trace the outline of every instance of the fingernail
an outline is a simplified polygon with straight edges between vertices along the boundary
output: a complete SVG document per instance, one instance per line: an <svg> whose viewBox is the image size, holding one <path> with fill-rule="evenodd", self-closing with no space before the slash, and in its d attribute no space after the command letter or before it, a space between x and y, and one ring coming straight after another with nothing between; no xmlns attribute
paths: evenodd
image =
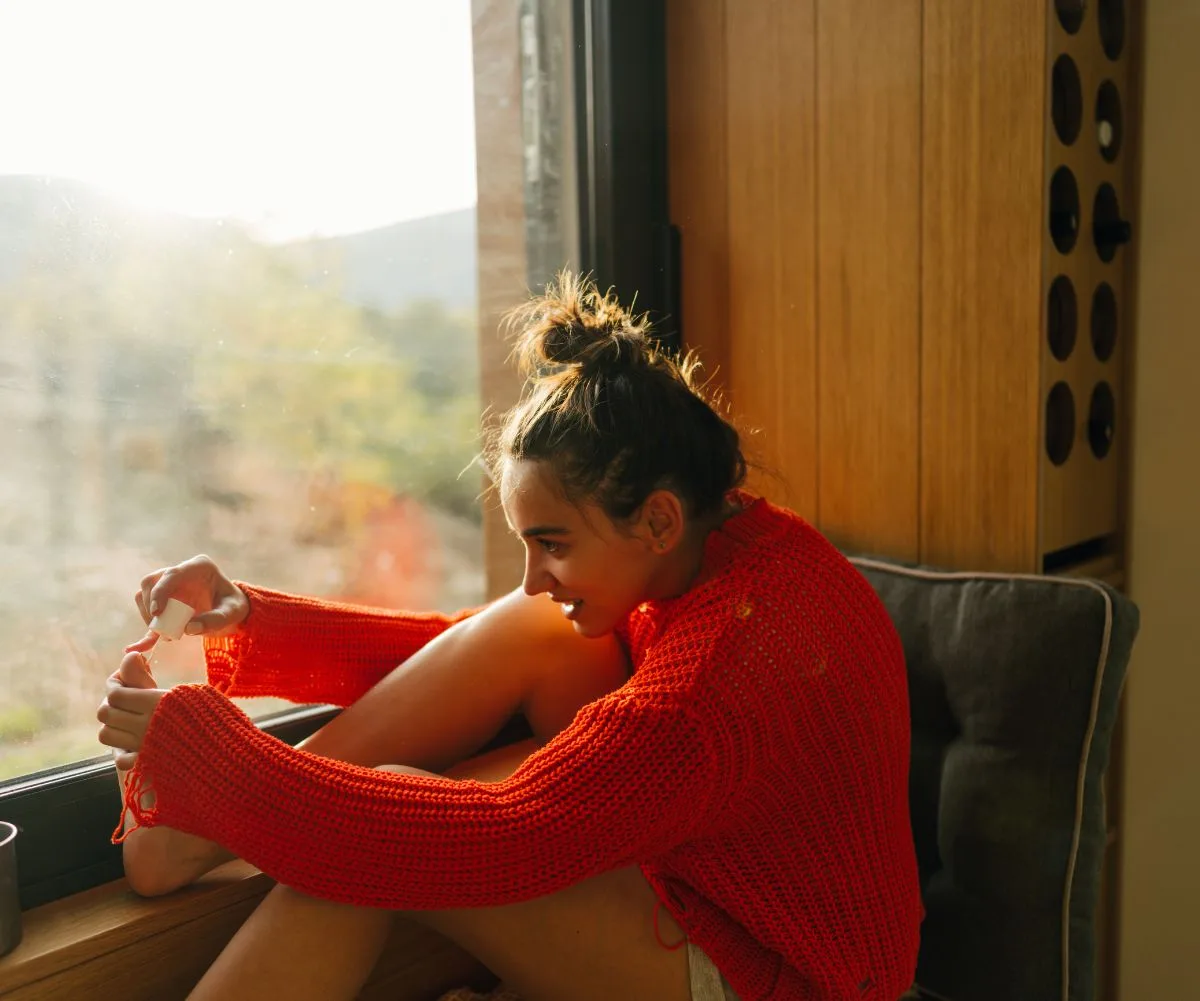
<svg viewBox="0 0 1200 1001"><path fill-rule="evenodd" d="M149 611L152 617L157 615L159 611L158 603L157 599L152 599L149 607Z"/></svg>

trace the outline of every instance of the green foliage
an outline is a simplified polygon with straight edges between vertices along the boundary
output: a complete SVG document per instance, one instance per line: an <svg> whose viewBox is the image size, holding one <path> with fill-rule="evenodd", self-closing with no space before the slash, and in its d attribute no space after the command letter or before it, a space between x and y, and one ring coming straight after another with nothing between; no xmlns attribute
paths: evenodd
<svg viewBox="0 0 1200 1001"><path fill-rule="evenodd" d="M110 408L133 419L146 412L184 414L205 433L270 456L285 468L323 471L341 480L410 494L477 519L478 475L459 476L477 450L479 409L476 319L473 311L452 311L435 301L414 301L397 314L380 313L347 301L334 281L307 281L294 254L256 242L233 227L123 218L108 227L109 239L97 242L95 219L58 238L89 251L66 256L38 255L36 265L9 287L20 292L0 314L46 341L45 352L70 358L98 342L113 361L102 368L102 393ZM337 275L339 262L330 260L330 273Z"/></svg>
<svg viewBox="0 0 1200 1001"><path fill-rule="evenodd" d="M22 703L6 707L0 709L0 744L24 742L30 740L41 731L43 724L42 715L36 707Z"/></svg>

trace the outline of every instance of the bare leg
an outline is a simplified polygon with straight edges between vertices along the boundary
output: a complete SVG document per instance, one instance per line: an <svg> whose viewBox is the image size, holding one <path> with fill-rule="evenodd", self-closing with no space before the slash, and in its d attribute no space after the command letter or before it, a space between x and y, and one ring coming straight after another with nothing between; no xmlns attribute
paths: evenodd
<svg viewBox="0 0 1200 1001"><path fill-rule="evenodd" d="M405 917L431 927L471 952L527 1001L612 1001L687 1001L690 993L686 949L666 950L657 942L654 931L655 896L637 868L610 872L560 892L505 907L406 913ZM377 961L394 919L393 912L358 908L316 900L285 887L276 887L238 932L190 996L190 1001L234 1001L271 996L329 1001L356 997ZM507 748L457 766L450 775L496 782L512 772L532 746ZM659 928L666 942L680 942L684 936L665 910L659 914Z"/></svg>
<svg viewBox="0 0 1200 1001"><path fill-rule="evenodd" d="M588 639L578 636L557 607L544 596L529 597L516 590L425 646L301 746L323 756L369 766L396 762L439 773L476 753L516 712L526 714L537 738L543 742L565 727L581 706L620 686L628 676L628 662L616 638ZM131 888L145 896L161 895L185 885L232 855L215 843L164 826L135 831L124 841L124 866Z"/></svg>
<svg viewBox="0 0 1200 1001"><path fill-rule="evenodd" d="M559 892L524 902L500 907L407 914L453 940L478 959L525 1001L611 1001L614 997L633 1001L688 1001L690 994L687 948L667 950L657 941L654 928L655 895L638 868L627 868L600 875ZM684 934L665 911L659 911L658 926L665 942L682 943Z"/></svg>

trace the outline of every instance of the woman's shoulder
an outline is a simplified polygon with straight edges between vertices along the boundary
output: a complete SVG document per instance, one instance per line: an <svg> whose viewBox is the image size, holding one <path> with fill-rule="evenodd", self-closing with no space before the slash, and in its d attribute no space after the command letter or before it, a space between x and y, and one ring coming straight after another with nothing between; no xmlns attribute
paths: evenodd
<svg viewBox="0 0 1200 1001"><path fill-rule="evenodd" d="M762 497L747 495L745 505L713 533L707 555L711 561L706 575L686 601L689 614L680 618L717 619L738 625L738 632L765 630L794 633L796 629L811 629L845 620L845 612L876 610L877 595L847 555L802 515Z"/></svg>
<svg viewBox="0 0 1200 1001"><path fill-rule="evenodd" d="M739 491L740 508L710 534L706 553L709 563L707 577L715 582L741 590L746 586L777 587L791 580L810 580L815 571L840 573L853 569L846 557L808 520L793 510L762 497Z"/></svg>
<svg viewBox="0 0 1200 1001"><path fill-rule="evenodd" d="M684 646L696 651L722 640L772 633L781 641L791 642L826 618L821 613L868 599L861 591L864 580L846 556L804 517L763 497L739 491L740 508L708 536L701 573L691 588L674 600L648 603L635 611L619 632L637 658L656 645L684 640Z"/></svg>

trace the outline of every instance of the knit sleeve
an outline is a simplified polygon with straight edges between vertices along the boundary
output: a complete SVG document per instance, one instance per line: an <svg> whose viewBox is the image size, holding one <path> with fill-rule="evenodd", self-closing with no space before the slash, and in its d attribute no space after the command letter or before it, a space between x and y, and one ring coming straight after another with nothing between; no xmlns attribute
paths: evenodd
<svg viewBox="0 0 1200 1001"><path fill-rule="evenodd" d="M140 826L166 825L215 840L278 881L310 895L349 904L400 909L435 909L500 905L554 892L595 874L654 857L682 843L719 810L722 773L710 749L709 732L678 705L639 701L617 692L583 708L569 728L529 758L510 778L496 784L392 773L336 762L289 746L258 729L249 718L209 686L183 686L166 693L156 711L127 787L126 805ZM152 808L140 804L144 786L155 793Z"/></svg>
<svg viewBox="0 0 1200 1001"><path fill-rule="evenodd" d="M237 633L204 640L208 683L228 697L276 697L302 704L330 704L345 707L355 702L399 664L452 625L477 611L468 610L452 615L392 611L302 596L238 582L250 602L250 614Z"/></svg>

